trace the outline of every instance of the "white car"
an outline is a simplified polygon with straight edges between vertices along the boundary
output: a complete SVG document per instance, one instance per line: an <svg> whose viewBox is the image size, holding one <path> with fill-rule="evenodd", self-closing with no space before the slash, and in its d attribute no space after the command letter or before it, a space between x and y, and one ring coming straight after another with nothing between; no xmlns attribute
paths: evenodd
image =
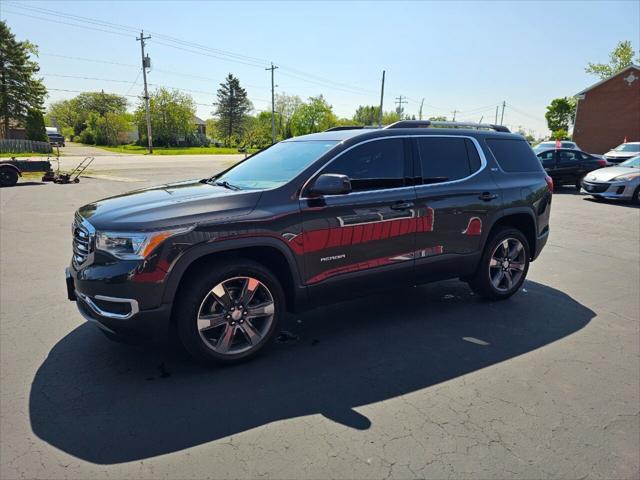
<svg viewBox="0 0 640 480"><path fill-rule="evenodd" d="M604 154L604 159L610 164L618 164L636 156L640 155L640 142L627 142L620 145L615 148Z"/></svg>
<svg viewBox="0 0 640 480"><path fill-rule="evenodd" d="M597 199L607 198L608 199L619 199L630 200L637 204L640 203L640 156L636 156L614 167L607 167L592 171L585 176L581 183L582 188L581 192L592 196Z"/></svg>
<svg viewBox="0 0 640 480"><path fill-rule="evenodd" d="M552 150L558 148L566 149L581 150L579 146L575 142L569 141L561 141L559 147L556 147L556 141L547 141L539 143L539 144L532 148L536 154L543 152L541 151Z"/></svg>

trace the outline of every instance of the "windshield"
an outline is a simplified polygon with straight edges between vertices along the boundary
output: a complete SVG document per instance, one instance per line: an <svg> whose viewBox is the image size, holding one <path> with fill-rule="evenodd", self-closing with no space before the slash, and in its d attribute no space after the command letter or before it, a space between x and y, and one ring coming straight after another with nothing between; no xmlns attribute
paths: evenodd
<svg viewBox="0 0 640 480"><path fill-rule="evenodd" d="M636 156L619 164L619 166L626 167L636 168L640 168L640 156Z"/></svg>
<svg viewBox="0 0 640 480"><path fill-rule="evenodd" d="M640 143L636 143L632 144L630 143L626 143L620 145L614 149L614 151L619 152L640 152Z"/></svg>
<svg viewBox="0 0 640 480"><path fill-rule="evenodd" d="M339 141L287 141L276 144L265 150L254 155L231 169L219 177L215 178L216 183L225 182L239 189L266 189L278 187L290 181L314 161L336 145Z"/></svg>

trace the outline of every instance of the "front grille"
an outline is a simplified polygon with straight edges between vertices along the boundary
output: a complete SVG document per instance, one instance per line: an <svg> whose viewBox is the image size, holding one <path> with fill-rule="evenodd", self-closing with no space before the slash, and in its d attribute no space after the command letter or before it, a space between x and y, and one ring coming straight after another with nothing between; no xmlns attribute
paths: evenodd
<svg viewBox="0 0 640 480"><path fill-rule="evenodd" d="M594 193L601 193L606 191L609 187L609 183L595 183L583 182L583 187L587 192Z"/></svg>
<svg viewBox="0 0 640 480"><path fill-rule="evenodd" d="M93 229L90 224L77 215L76 216L73 223L73 261L76 266L81 266L86 262L93 251L94 247L94 238Z"/></svg>

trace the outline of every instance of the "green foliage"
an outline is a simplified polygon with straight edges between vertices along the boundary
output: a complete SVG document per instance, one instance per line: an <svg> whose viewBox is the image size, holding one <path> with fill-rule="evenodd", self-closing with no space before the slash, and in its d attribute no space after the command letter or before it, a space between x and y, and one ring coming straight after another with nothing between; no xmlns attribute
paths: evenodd
<svg viewBox="0 0 640 480"><path fill-rule="evenodd" d="M570 138L566 129L553 130L551 138L555 140L570 140Z"/></svg>
<svg viewBox="0 0 640 480"><path fill-rule="evenodd" d="M322 95L315 97L310 97L309 102L301 105L294 113L291 119L291 132L293 136L296 136L323 131L337 124L337 119L330 106Z"/></svg>
<svg viewBox="0 0 640 480"><path fill-rule="evenodd" d="M249 116L245 118L244 125L244 134L239 144L244 147L248 147L263 148L271 144L271 112L261 112L255 117Z"/></svg>
<svg viewBox="0 0 640 480"><path fill-rule="evenodd" d="M30 109L27 114L25 125L26 137L29 140L48 142L45 126L44 117L41 110L35 109Z"/></svg>
<svg viewBox="0 0 640 480"><path fill-rule="evenodd" d="M243 131L244 123L247 113L252 110L253 106L249 100L245 89L240 86L239 79L229 73L224 82L220 84L220 87L217 92L217 102L214 104L216 109L213 113L218 119L217 126L219 135L225 139L225 145L231 145L232 139L240 137Z"/></svg>
<svg viewBox="0 0 640 480"><path fill-rule="evenodd" d="M48 116L50 121L54 121L62 128L73 128L74 134L79 136L88 126L88 120L92 115L96 115L103 117L109 113L116 114L126 114L127 102L125 97L115 94L111 94L103 92L85 92L71 99L52 103L49 107Z"/></svg>
<svg viewBox="0 0 640 480"><path fill-rule="evenodd" d="M447 121L447 117L445 116L433 116L428 118L429 121Z"/></svg>
<svg viewBox="0 0 640 480"><path fill-rule="evenodd" d="M190 95L176 91L170 91L164 88L160 88L150 94L150 110L153 144L157 146L185 145L202 144L196 137L197 128L194 119L196 109L194 101ZM135 121L138 126L141 146L147 144L147 137L146 114L144 101L141 101L134 114Z"/></svg>
<svg viewBox="0 0 640 480"><path fill-rule="evenodd" d="M560 130L568 131L571 124L573 123L576 109L576 102L574 98L568 97L554 99L547 108L545 115L548 127L552 132Z"/></svg>
<svg viewBox="0 0 640 480"><path fill-rule="evenodd" d="M27 41L17 41L7 25L4 21L0 21L0 114L2 121L4 138L9 138L11 121L25 122L30 110L42 111L43 101L46 94L46 90L41 80L36 77L39 68L38 63L32 60L32 56L37 56L37 50L36 46Z"/></svg>
<svg viewBox="0 0 640 480"><path fill-rule="evenodd" d="M132 124L132 115L127 113L122 113L106 112L103 116L95 112L92 112L87 120L87 127L85 131L90 132L93 137L95 145L106 145L113 146L127 143L128 139L127 132L131 130Z"/></svg>
<svg viewBox="0 0 640 480"><path fill-rule="evenodd" d="M601 79L605 79L611 76L630 65L633 63L633 58L635 54L631 41L620 41L614 49L609 55L609 63L591 63L590 61L585 69L586 72L597 76ZM640 64L640 56L636 58L636 62Z"/></svg>
<svg viewBox="0 0 640 480"><path fill-rule="evenodd" d="M379 106L364 106L360 105L357 109L353 117L353 121L360 125L371 126L378 125L379 120L380 108Z"/></svg>
<svg viewBox="0 0 640 480"><path fill-rule="evenodd" d="M295 112L302 106L303 102L298 96L290 96L283 93L275 95L276 128L277 137L281 139L289 138L293 136L291 129L291 120Z"/></svg>

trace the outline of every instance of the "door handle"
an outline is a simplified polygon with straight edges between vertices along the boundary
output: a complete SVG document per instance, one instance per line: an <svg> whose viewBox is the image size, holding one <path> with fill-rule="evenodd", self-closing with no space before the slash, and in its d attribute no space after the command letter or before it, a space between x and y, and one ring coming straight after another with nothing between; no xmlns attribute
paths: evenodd
<svg viewBox="0 0 640 480"><path fill-rule="evenodd" d="M390 208L396 210L406 210L411 208L415 206L413 202L398 202L393 204Z"/></svg>
<svg viewBox="0 0 640 480"><path fill-rule="evenodd" d="M478 198L481 200L486 201L490 201L495 199L498 198L498 195L490 192L483 192Z"/></svg>

